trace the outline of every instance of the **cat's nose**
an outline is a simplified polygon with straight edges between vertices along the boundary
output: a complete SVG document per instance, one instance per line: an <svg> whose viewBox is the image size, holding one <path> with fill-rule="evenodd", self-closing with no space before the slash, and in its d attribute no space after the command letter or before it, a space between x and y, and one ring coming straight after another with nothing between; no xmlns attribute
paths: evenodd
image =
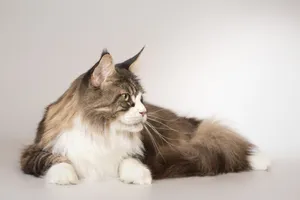
<svg viewBox="0 0 300 200"><path fill-rule="evenodd" d="M146 111L142 111L144 112L138 112L143 116L148 112Z"/></svg>

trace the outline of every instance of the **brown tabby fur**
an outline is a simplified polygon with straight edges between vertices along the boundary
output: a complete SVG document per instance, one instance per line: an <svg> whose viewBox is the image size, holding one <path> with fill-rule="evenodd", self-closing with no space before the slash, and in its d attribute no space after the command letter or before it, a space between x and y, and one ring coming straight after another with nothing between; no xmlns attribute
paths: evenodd
<svg viewBox="0 0 300 200"><path fill-rule="evenodd" d="M250 154L250 150L255 147L232 130L216 121L208 120L199 120L192 118L179 117L171 111L148 104L149 113L148 121L152 125L146 125L146 128L142 132L144 136L144 143L146 150L144 161L150 168L155 179L175 177L198 176L215 175L223 173L246 171L251 169L247 158ZM158 145L158 149L153 145L147 130L148 129Z"/></svg>
<svg viewBox="0 0 300 200"><path fill-rule="evenodd" d="M71 128L71 121L77 112L76 107L77 96L76 95L76 89L79 81L76 79L67 91L55 102L51 104L46 108L45 113L43 118L40 122L37 130L35 139L34 144L28 146L23 150L20 163L22 168L23 172L27 174L31 174L38 177L42 175L54 164L64 162L70 163L66 157L59 155L55 155L51 153L51 143L58 135L63 129Z"/></svg>
<svg viewBox="0 0 300 200"><path fill-rule="evenodd" d="M154 179L178 177L215 175L223 173L246 171L251 169L250 165L247 159L251 152L253 145L229 128L220 124L220 123L208 120L200 120L193 118L182 117L169 110L145 102L148 113L148 119L141 134L142 140L145 148L143 156L131 155L138 158L148 166L152 173ZM71 163L68 159L60 155L52 154L51 149L53 142L60 132L71 127L71 121L78 112L84 113L84 120L99 130L107 123L113 120L119 112L126 112L120 109L121 103L112 102L115 94L119 94L120 90L130 90L134 92L142 91L142 87L133 73L129 71L127 66L121 69L109 79L112 84L103 89L90 87L91 74L100 61L98 61L89 71L83 74L74 81L70 87L58 100L47 107L43 118L39 124L34 143L30 145L22 152L20 165L24 173L36 176L42 176L53 164L64 162ZM134 58L124 63L129 66L136 60L137 56Z"/></svg>

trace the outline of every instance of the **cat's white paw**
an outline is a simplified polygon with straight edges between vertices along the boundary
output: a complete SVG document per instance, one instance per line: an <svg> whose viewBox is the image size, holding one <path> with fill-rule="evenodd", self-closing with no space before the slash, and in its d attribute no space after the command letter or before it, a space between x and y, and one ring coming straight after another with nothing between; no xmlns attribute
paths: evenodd
<svg viewBox="0 0 300 200"><path fill-rule="evenodd" d="M253 171L254 170L268 170L269 166L270 168L271 163L270 159L267 158L262 152L258 151L256 153L255 151L252 155L248 156L248 160Z"/></svg>
<svg viewBox="0 0 300 200"><path fill-rule="evenodd" d="M75 184L79 182L78 177L73 166L71 164L65 163L60 163L52 166L50 168L47 172L45 176L46 181L49 183L62 185Z"/></svg>
<svg viewBox="0 0 300 200"><path fill-rule="evenodd" d="M130 183L144 185L148 185L152 183L152 178L150 170L144 165L137 160L132 158L128 158L128 159L123 160L121 164L120 163L119 172L120 180L126 183Z"/></svg>

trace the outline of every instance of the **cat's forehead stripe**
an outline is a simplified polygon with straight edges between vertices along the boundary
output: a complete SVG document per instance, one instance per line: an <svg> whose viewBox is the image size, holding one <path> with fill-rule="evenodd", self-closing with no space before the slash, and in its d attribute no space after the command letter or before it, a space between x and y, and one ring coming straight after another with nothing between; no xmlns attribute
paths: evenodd
<svg viewBox="0 0 300 200"><path fill-rule="evenodd" d="M136 100L140 100L142 95L142 92L138 92L138 94L136 96L132 95L131 97L133 102L136 103Z"/></svg>
<svg viewBox="0 0 300 200"><path fill-rule="evenodd" d="M132 94L136 94L137 93L136 84L131 80L129 80L130 84L129 84L132 89Z"/></svg>
<svg viewBox="0 0 300 200"><path fill-rule="evenodd" d="M129 86L128 84L127 89L130 95L131 94L133 93L132 89L130 85Z"/></svg>
<svg viewBox="0 0 300 200"><path fill-rule="evenodd" d="M130 94L133 94L134 96L135 92L135 88L131 85L129 87L131 90Z"/></svg>

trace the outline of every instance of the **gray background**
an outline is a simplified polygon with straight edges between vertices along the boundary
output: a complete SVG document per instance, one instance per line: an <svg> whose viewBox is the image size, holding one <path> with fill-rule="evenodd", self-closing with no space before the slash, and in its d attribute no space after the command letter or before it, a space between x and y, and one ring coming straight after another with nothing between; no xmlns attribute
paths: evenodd
<svg viewBox="0 0 300 200"><path fill-rule="evenodd" d="M140 76L147 91L148 101L173 109L181 114L202 117L216 117L237 128L240 132L259 145L268 153L283 156L299 153L300 149L298 118L300 110L299 101L299 68L300 22L299 1L145 1L44 1L22 0L2 1L0 7L1 36L0 41L1 69L0 74L1 100L1 136L17 137L33 137L36 126L42 115L43 108L58 97L78 75L89 69L98 59L103 47L108 48L118 63L139 51L142 46L147 46L140 60Z"/></svg>
<svg viewBox="0 0 300 200"><path fill-rule="evenodd" d="M0 106L1 129L0 134L2 144L0 154L3 159L0 166L5 193L10 197L19 194L12 189L19 185L23 192L39 190L41 182L31 178L22 176L17 169L17 156L22 144L33 139L38 122L41 118L45 106L59 97L67 88L73 79L90 68L98 59L103 48L107 47L117 62L121 61L138 52L142 46L147 46L139 62L140 67L138 72L147 91L147 100L172 109L181 114L200 117L215 117L234 127L247 137L260 146L262 150L276 160L285 159L290 161L278 161L281 167L275 168L273 174L230 176L211 183L204 179L188 182L166 182L164 187L172 189L168 184L174 184L174 188L183 185L182 194L198 191L197 195L210 195L209 191L221 191L220 196L227 194L229 199L237 187L241 195L247 191L255 191L257 195L263 191L276 192L273 196L280 197L278 188L288 187L291 191L297 186L292 183L300 150L300 140L298 122L300 111L299 101L300 31L300 11L299 1L286 0L278 1L202 1L198 0L190 1L159 0L145 1L105 1L51 0L46 1L30 0L0 0L0 87L1 91ZM156 194L167 195L161 188L164 183L159 183L156 189L147 189L150 194L154 190ZM188 187L200 183L201 191ZM241 180L253 180L246 184L241 184ZM297 194L290 191L288 195L292 198ZM255 194L250 192L246 196L255 198ZM144 199L148 195L139 189ZM121 192L113 195L126 195Z"/></svg>

